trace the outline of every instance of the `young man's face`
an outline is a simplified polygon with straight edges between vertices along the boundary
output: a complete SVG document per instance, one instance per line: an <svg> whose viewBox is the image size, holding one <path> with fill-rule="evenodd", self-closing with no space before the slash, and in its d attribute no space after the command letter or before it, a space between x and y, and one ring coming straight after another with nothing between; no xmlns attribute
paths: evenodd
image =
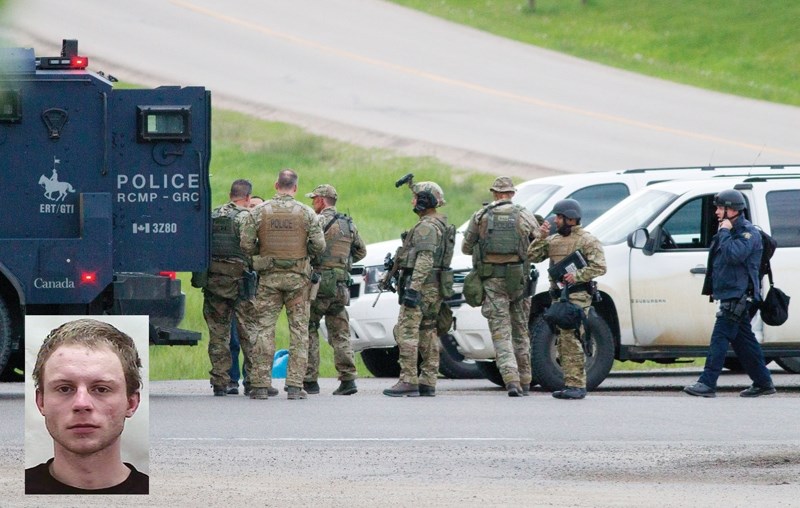
<svg viewBox="0 0 800 508"><path fill-rule="evenodd" d="M106 346L94 350L78 345L66 345L57 348L45 363L42 384L36 395L37 408L45 418L46 427L55 441L56 451L60 448L78 455L89 455L113 446L119 447L119 439L123 429L125 419L131 417L138 407L140 398L138 392L128 397L126 391L126 383L121 363L117 355Z"/></svg>

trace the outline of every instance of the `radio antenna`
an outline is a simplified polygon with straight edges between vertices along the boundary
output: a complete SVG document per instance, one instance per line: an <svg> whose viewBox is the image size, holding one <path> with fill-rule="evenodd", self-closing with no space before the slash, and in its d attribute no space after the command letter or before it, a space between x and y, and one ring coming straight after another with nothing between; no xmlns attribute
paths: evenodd
<svg viewBox="0 0 800 508"><path fill-rule="evenodd" d="M764 143L753 161L751 165L751 171L760 157L766 145Z"/></svg>

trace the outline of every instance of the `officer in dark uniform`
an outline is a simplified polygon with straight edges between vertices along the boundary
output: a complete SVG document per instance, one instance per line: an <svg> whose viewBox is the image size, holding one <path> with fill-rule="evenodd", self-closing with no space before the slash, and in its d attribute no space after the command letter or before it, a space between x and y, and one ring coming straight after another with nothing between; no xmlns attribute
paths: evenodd
<svg viewBox="0 0 800 508"><path fill-rule="evenodd" d="M710 247L706 273L702 294L720 302L703 373L695 384L684 388L684 392L694 396L715 397L717 381L723 367L729 344L733 347L737 357L753 382L752 386L739 393L743 397L754 397L776 393L762 350L752 331L751 320L757 310L757 303L760 299L759 267L763 248L760 234L743 213L746 207L745 197L739 191L732 189L720 192L715 198L716 217L720 225Z"/></svg>

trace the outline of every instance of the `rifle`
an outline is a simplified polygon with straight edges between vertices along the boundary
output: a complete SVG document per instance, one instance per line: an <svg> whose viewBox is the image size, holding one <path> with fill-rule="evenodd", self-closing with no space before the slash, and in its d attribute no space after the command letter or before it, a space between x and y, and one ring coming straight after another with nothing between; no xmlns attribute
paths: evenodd
<svg viewBox="0 0 800 508"><path fill-rule="evenodd" d="M385 272L383 278L378 283L379 292L372 306L375 307L382 293L386 291L396 292L399 275L399 264L396 259L400 249L399 247L394 259L388 252L384 260L384 266Z"/></svg>

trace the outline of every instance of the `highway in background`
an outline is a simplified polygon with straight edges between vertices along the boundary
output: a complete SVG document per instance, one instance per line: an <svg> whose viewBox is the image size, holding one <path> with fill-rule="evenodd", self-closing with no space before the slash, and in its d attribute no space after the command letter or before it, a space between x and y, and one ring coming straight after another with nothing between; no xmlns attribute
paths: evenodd
<svg viewBox="0 0 800 508"><path fill-rule="evenodd" d="M151 85L169 84L204 85L213 91L215 104L301 125L312 131L369 146L387 146L407 154L436 156L446 161L491 172L533 177L557 171L577 172L642 167L711 164L800 163L800 108L740 98L640 76L494 36L378 0L296 0L290 1L138 0L130 3L101 0L11 0L6 34L20 44L36 46L38 54L59 49L62 37L79 39L81 52L90 57L90 68L106 70L125 81Z"/></svg>

